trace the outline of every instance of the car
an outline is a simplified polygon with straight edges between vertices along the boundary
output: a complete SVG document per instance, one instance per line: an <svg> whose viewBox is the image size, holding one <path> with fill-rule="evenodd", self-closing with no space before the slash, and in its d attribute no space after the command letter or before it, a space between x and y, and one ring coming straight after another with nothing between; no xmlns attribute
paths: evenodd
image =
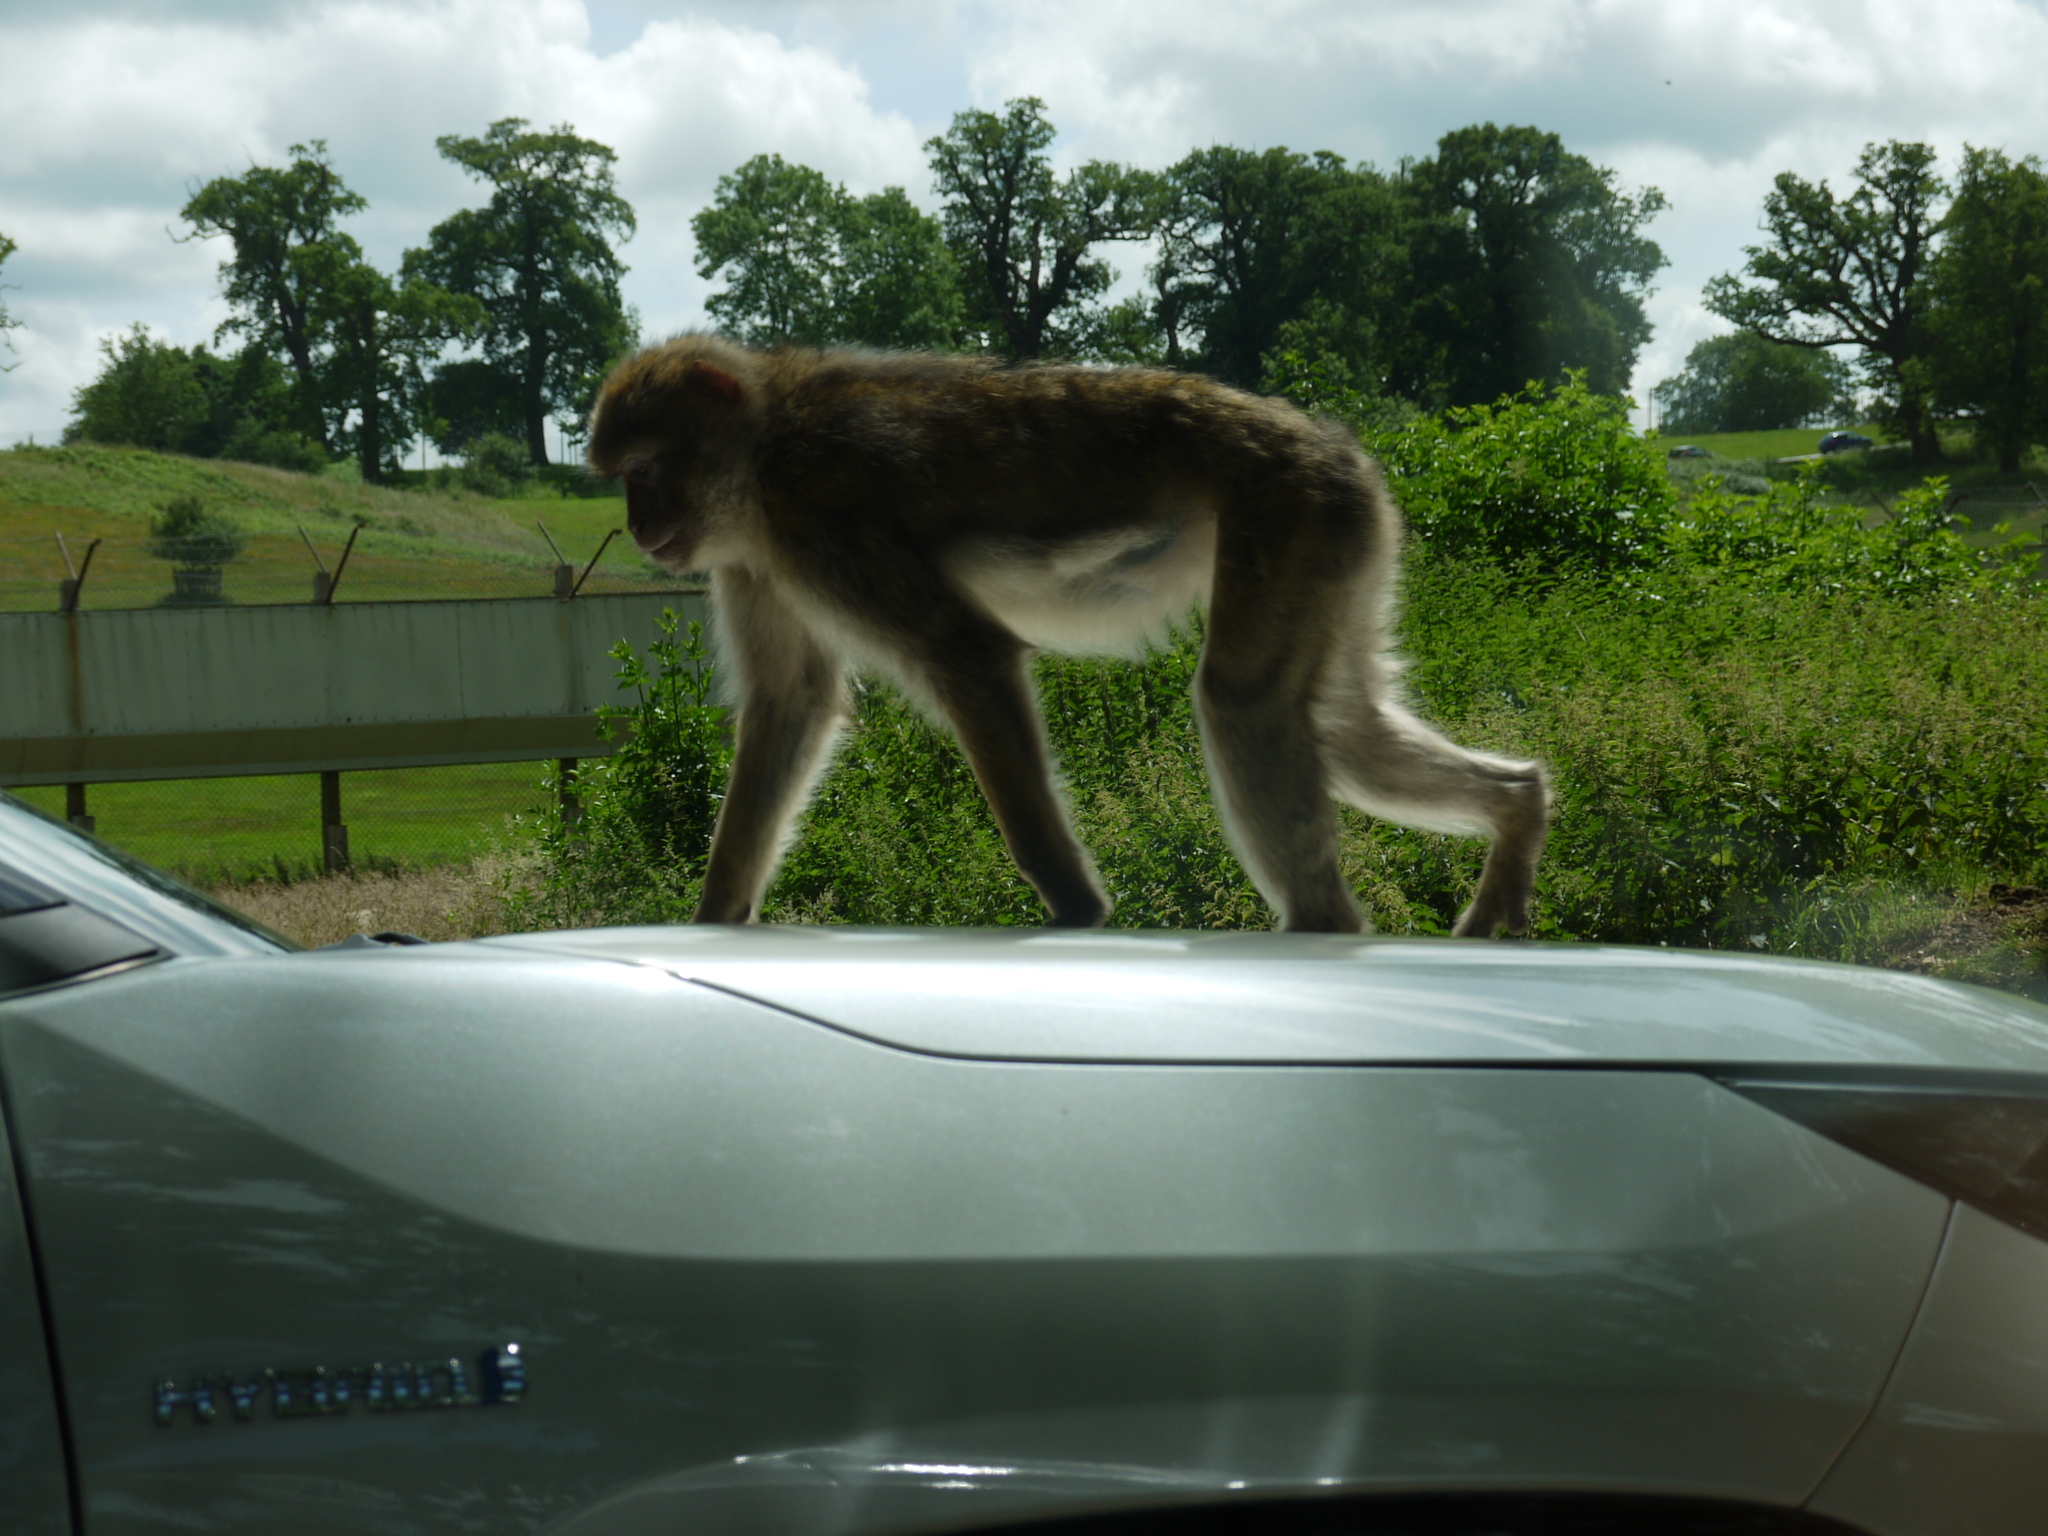
<svg viewBox="0 0 2048 1536"><path fill-rule="evenodd" d="M1874 446L1873 440L1865 435L1847 431L1834 431L1823 436L1819 441L1818 450L1822 455L1851 450L1867 450Z"/></svg>
<svg viewBox="0 0 2048 1536"><path fill-rule="evenodd" d="M2035 1533L2048 1490L2048 1009L1911 975L1775 958L1562 944L1242 933L623 928L428 944L387 933L307 952L18 800L0 797L0 1068L9 1158L0 1199L0 1493L9 1533L771 1533L1228 1531Z"/></svg>
<svg viewBox="0 0 2048 1536"><path fill-rule="evenodd" d="M1667 457L1673 459L1711 458L1714 456L1710 450L1694 445L1681 445L1670 448Z"/></svg>

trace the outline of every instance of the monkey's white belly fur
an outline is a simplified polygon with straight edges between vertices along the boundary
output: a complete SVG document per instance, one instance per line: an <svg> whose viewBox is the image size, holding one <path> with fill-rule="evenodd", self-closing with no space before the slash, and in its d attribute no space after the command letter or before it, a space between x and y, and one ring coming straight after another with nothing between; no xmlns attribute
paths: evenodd
<svg viewBox="0 0 2048 1536"><path fill-rule="evenodd" d="M983 539L956 547L947 563L949 574L1018 637L1039 648L1063 653L1134 656L1184 622L1194 605L1208 601L1215 551L1214 517L1199 514L1121 527L1054 544L1012 539Z"/></svg>

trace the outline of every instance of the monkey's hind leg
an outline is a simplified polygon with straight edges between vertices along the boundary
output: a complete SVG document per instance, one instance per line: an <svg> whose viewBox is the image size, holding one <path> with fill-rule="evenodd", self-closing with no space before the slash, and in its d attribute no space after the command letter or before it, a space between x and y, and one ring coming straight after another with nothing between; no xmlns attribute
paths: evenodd
<svg viewBox="0 0 2048 1536"><path fill-rule="evenodd" d="M1311 706L1326 650L1327 619L1316 615L1285 626L1273 622L1256 593L1245 595L1220 587L1211 602L1204 652L1195 682L1196 711L1217 806L1233 849L1288 931L1357 933L1366 926L1339 866L1335 809L1328 788ZM1310 583L1303 583L1296 602L1305 611L1321 606Z"/></svg>
<svg viewBox="0 0 2048 1536"><path fill-rule="evenodd" d="M1331 791L1367 812L1408 826L1457 834L1490 834L1491 842L1474 898L1453 927L1453 935L1489 937L1503 929L1518 934L1528 932L1535 870L1546 831L1551 795L1541 764L1463 749L1413 715L1395 698L1390 669L1379 658L1352 653L1334 675L1320 710Z"/></svg>
<svg viewBox="0 0 2048 1536"><path fill-rule="evenodd" d="M843 668L808 635L777 592L740 570L718 572L713 597L730 669L737 677L740 697L734 759L713 836L703 890L693 923L744 923L755 919L792 823L827 761L848 709Z"/></svg>

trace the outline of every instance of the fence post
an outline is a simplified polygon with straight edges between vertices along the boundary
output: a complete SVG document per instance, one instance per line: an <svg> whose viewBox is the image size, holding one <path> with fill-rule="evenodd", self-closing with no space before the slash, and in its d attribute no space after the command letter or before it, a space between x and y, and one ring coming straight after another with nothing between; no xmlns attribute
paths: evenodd
<svg viewBox="0 0 2048 1536"><path fill-rule="evenodd" d="M65 785L66 795L66 819L72 825L88 833L96 832L96 820L87 811L86 785L82 782L70 782Z"/></svg>
<svg viewBox="0 0 2048 1536"><path fill-rule="evenodd" d="M343 872L350 866L347 829L342 820L339 771L323 771L319 774L322 830L323 866L327 873Z"/></svg>

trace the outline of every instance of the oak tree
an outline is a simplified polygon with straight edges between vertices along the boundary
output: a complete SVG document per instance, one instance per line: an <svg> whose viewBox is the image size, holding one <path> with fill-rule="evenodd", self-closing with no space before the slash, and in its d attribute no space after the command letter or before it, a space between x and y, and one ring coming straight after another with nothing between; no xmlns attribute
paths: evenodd
<svg viewBox="0 0 2048 1536"><path fill-rule="evenodd" d="M495 121L479 139L446 134L435 141L440 154L492 189L486 206L463 210L432 229L426 249L406 254L406 273L479 301L488 320L482 343L484 357L515 381L521 429L534 465L547 464L545 424L551 412L582 413L600 376L634 340L637 324L620 295L620 279L626 269L612 246L631 237L638 225L632 208L616 189L611 148L576 135L570 125L530 132L526 120L514 117Z"/></svg>
<svg viewBox="0 0 2048 1536"><path fill-rule="evenodd" d="M1838 198L1825 180L1813 184L1787 171L1778 175L1764 205L1765 244L1747 247L1744 274L1722 274L1709 281L1704 302L1715 314L1770 340L1812 348L1849 345L1862 349L1867 375L1887 398L1890 425L1909 442L1915 462L1939 457L1929 398L1928 266L1943 220L1940 206L1948 188L1934 170L1935 151L1926 143L1891 142L1867 145L1857 160L1855 189Z"/></svg>

